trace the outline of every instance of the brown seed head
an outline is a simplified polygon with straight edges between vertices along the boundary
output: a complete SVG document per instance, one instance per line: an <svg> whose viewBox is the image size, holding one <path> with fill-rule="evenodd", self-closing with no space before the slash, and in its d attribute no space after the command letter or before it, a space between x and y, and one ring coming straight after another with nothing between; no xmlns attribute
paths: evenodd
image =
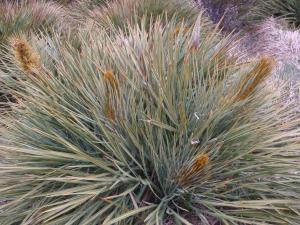
<svg viewBox="0 0 300 225"><path fill-rule="evenodd" d="M113 107L112 103L114 99L111 95L115 96L115 93L119 94L118 83L116 78L112 71L107 71L103 74L103 78L107 85L106 100L104 110L104 114L109 120L114 121L116 119L114 107Z"/></svg>
<svg viewBox="0 0 300 225"><path fill-rule="evenodd" d="M114 74L112 74L114 73L110 71L106 71L103 76L104 77L104 81L108 83L106 84L109 84L114 91L118 91L118 83L116 78Z"/></svg>
<svg viewBox="0 0 300 225"><path fill-rule="evenodd" d="M196 157L192 166L192 171L198 172L199 171L203 169L209 162L209 158L207 154L200 154L197 156Z"/></svg>
<svg viewBox="0 0 300 225"><path fill-rule="evenodd" d="M189 183L193 177L199 173L203 168L209 164L209 158L208 154L200 154L196 156L191 167L183 169L176 178L176 179L179 184L184 186L185 185Z"/></svg>
<svg viewBox="0 0 300 225"><path fill-rule="evenodd" d="M239 86L239 89L235 99L237 101L243 100L253 93L254 89L267 78L271 74L274 67L275 61L271 58L267 57L263 57L259 62L247 75L241 82Z"/></svg>
<svg viewBox="0 0 300 225"><path fill-rule="evenodd" d="M10 41L11 47L12 47L15 59L19 65L22 70L26 73L33 74L33 70L34 71L39 68L41 64L39 55L37 54L27 41L27 40L21 37L19 38L11 38Z"/></svg>

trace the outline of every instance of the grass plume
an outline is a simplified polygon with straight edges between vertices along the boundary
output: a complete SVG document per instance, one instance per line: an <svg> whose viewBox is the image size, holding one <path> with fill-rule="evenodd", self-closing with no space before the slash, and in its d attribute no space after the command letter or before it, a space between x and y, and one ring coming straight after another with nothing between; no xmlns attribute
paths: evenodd
<svg viewBox="0 0 300 225"><path fill-rule="evenodd" d="M26 40L24 37L15 37L10 39L10 44L13 50L13 52L15 59L17 63L23 71L24 72L28 74L34 74L34 70L35 71L40 68L41 64L40 59L40 57L37 53L30 45Z"/></svg>
<svg viewBox="0 0 300 225"><path fill-rule="evenodd" d="M106 71L103 76L104 81L107 83L107 89L106 98L105 102L104 113L107 118L112 121L115 121L115 112L112 105L112 101L114 101L110 99L116 99L118 92L118 84L116 79L115 76L112 71Z"/></svg>
<svg viewBox="0 0 300 225"><path fill-rule="evenodd" d="M206 154L200 154L196 156L192 163L191 167L187 169L182 170L176 178L176 180L178 183L178 184L183 186L188 185L191 181L189 180L193 177L199 176L199 172L209 163L209 156Z"/></svg>
<svg viewBox="0 0 300 225"><path fill-rule="evenodd" d="M251 95L257 86L263 82L267 77L271 75L274 68L275 63L274 60L268 57L262 57L264 58L260 59L256 66L249 72L241 82L240 86L239 84L239 89L236 97L236 101L244 100L245 99Z"/></svg>

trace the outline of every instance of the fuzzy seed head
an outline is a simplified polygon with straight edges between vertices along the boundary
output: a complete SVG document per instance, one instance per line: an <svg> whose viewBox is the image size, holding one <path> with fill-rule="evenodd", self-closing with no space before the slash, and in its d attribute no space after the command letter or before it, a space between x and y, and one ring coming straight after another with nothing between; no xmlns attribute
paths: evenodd
<svg viewBox="0 0 300 225"><path fill-rule="evenodd" d="M196 157L192 167L192 171L198 172L199 171L203 169L209 162L209 158L207 154L201 154L197 156Z"/></svg>
<svg viewBox="0 0 300 225"><path fill-rule="evenodd" d="M11 46L13 50L13 52L15 59L20 67L25 73L29 73L32 74L34 70L38 69L41 65L39 56L30 45L24 38L11 38L10 41Z"/></svg>
<svg viewBox="0 0 300 225"><path fill-rule="evenodd" d="M103 76L104 77L104 81L111 86L111 88L115 91L119 90L118 89L118 84L115 76L112 71L106 71Z"/></svg>
<svg viewBox="0 0 300 225"><path fill-rule="evenodd" d="M107 71L103 74L103 78L105 82L107 85L106 96L106 100L104 110L104 115L111 121L115 121L115 112L112 104L112 100L114 99L116 93L118 97L119 92L117 79L112 71Z"/></svg>
<svg viewBox="0 0 300 225"><path fill-rule="evenodd" d="M199 174L199 172L209 164L209 158L208 154L200 154L196 156L191 167L183 169L179 174L176 179L178 183L179 184L183 186L188 184L189 182L190 184L191 178L192 178L198 174Z"/></svg>
<svg viewBox="0 0 300 225"><path fill-rule="evenodd" d="M272 74L273 69L275 63L273 59L268 57L263 57L259 62L247 75L242 81L239 87L238 93L236 97L236 101L244 100L245 99L250 95L251 95L256 87L265 80L268 76Z"/></svg>

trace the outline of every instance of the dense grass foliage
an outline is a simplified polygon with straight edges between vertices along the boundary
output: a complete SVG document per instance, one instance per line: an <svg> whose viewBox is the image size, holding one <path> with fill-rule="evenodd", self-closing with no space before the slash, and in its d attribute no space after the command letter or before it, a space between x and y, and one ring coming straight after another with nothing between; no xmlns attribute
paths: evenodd
<svg viewBox="0 0 300 225"><path fill-rule="evenodd" d="M257 11L257 15L258 17L262 17L264 18L268 16L272 16L284 18L291 22L293 24L297 27L300 25L300 1L296 0L268 0L266 1L261 1L257 2L257 7L255 10Z"/></svg>
<svg viewBox="0 0 300 225"><path fill-rule="evenodd" d="M140 22L142 19L146 21L143 23L149 24L153 20L160 18L166 22L170 20L171 18L175 19L179 22L183 20L191 24L195 22L200 10L195 2L188 0L167 0L163 1L159 0L142 0L138 1L134 0L117 0L113 1L110 1L105 4L101 4L101 6L95 8L89 12L89 17L99 25L106 28L109 28L113 26L118 28L125 29L128 24L133 25Z"/></svg>
<svg viewBox="0 0 300 225"><path fill-rule="evenodd" d="M18 35L31 36L29 35L33 32L37 34L52 34L55 32L61 32L67 29L70 29L70 21L65 9L63 9L61 5L56 4L51 1L28 0L17 1L0 1L0 65L7 63L11 63L4 58L7 54L7 49L5 46L8 42L10 37ZM8 99L13 100L12 96L8 93L4 93L4 91L0 89L0 115L4 109L8 109L1 103L8 101Z"/></svg>
<svg viewBox="0 0 300 225"><path fill-rule="evenodd" d="M204 12L191 0L104 0L74 1L62 0L46 1L0 2L0 49L0 93L13 99L1 103L5 105L5 114L1 116L0 169L0 224L7 225L130 225L211 224L230 225L300 225L300 164L299 153L300 145L299 114L297 105L276 93L284 93L290 90L290 86L271 87L273 71L278 72L277 63L272 57L264 56L246 60L247 56L241 48L236 37L225 35L207 19ZM297 70L286 67L284 78L298 72L298 65L292 61ZM260 2L265 5L259 10L266 9L270 1ZM259 18L260 12L256 11L255 18ZM289 13L279 13L288 17ZM232 0L238 4L242 1Z"/></svg>
<svg viewBox="0 0 300 225"><path fill-rule="evenodd" d="M62 27L63 24L61 23L64 19L64 15L63 11L60 6L50 2L38 1L30 1L26 0L24 1L1 1L0 6L0 43L6 42L8 37L12 35L17 34L27 33L31 31L36 31L40 30L49 31L53 29L53 27Z"/></svg>
<svg viewBox="0 0 300 225"><path fill-rule="evenodd" d="M274 17L288 21L292 27L299 27L300 23L300 0L201 0L204 2L204 6L210 6L208 10L212 16L227 22L225 25L225 29L231 28L230 25L230 21L225 21L231 18L235 21L233 23L240 26L232 27L239 30L243 25L245 29L246 28L251 28L259 23L260 23L271 17ZM232 17L231 13L236 14ZM225 14L223 18L221 17Z"/></svg>
<svg viewBox="0 0 300 225"><path fill-rule="evenodd" d="M219 39L217 33L202 33L201 17L191 28L183 22L179 29L174 19L166 25L158 21L150 24L150 32L143 26L129 27L129 35L118 31L113 35L102 30L95 29L79 36L83 47L79 51L67 42L61 42L59 36L46 43L49 49L47 57L41 57L43 53L33 49L24 38L11 39L11 61L16 62L8 70L3 88L8 89L16 75L19 88L10 90L18 100L5 124L8 128L4 136L8 143L1 146L0 154L3 159L0 175L0 185L1 197L8 202L1 207L0 224L149 224L163 224L170 220L180 224L190 224L188 215L196 215L200 224L210 224L217 221L224 224L299 224L299 174L295 173L299 168L298 153L299 145L297 141L299 133L295 126L299 123L293 109L278 105L263 83L272 71L274 62L267 57L248 64L238 64L232 54L232 40L228 38Z"/></svg>

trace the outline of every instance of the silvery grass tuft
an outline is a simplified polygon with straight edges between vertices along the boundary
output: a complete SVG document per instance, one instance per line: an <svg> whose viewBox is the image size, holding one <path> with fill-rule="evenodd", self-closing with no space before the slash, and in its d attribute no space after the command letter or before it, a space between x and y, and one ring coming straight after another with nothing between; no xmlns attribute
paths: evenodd
<svg viewBox="0 0 300 225"><path fill-rule="evenodd" d="M27 46L30 51L30 43L21 37L11 41L11 60L15 65L8 65L4 88L9 88L13 77L17 77L18 87L11 90L18 100L5 120L4 138L7 143L1 145L0 195L7 203L0 207L0 224L56 224L93 224L137 224L156 225L169 223L182 224L299 224L300 218L299 129L299 119L293 108L280 105L265 86L265 81L271 73L275 63L271 58L263 57L255 62L239 64L231 52L234 42L230 36L219 39L217 32L201 33L202 21L200 16L192 27L182 22L179 29L175 18L166 25L159 21L146 25L129 27L128 32L116 31L116 35L95 29L83 34L78 34L82 44L80 52L67 42L61 42L58 34L49 44L48 56L44 58L42 52L27 52L27 58L32 59L32 66L24 67L24 57L20 57L20 46ZM189 220L196 217L197 222Z"/></svg>
<svg viewBox="0 0 300 225"><path fill-rule="evenodd" d="M292 25L297 27L300 26L300 1L298 0L267 0L263 1L257 0L258 1L254 1L253 9L251 10L254 17L253 18L259 19L259 20L267 18L271 16L273 16L285 19L291 23Z"/></svg>
<svg viewBox="0 0 300 225"><path fill-rule="evenodd" d="M85 7L89 9L93 9L93 8L101 6L105 4L114 1L112 0L77 0L76 3L77 3L81 6Z"/></svg>
<svg viewBox="0 0 300 225"><path fill-rule="evenodd" d="M139 23L142 19L146 20L146 24L151 23L151 20L158 18L163 18L166 22L172 18L174 19L176 18L178 22L184 20L191 23L191 24L195 22L197 17L200 13L200 10L198 6L195 1L191 0L138 0L140 1L132 0L115 0L113 1L107 1L106 3L92 9L88 11L88 17L97 24L101 26L109 29L112 25L121 29L125 29L128 24L135 25L133 24ZM82 9L79 13L82 14Z"/></svg>
<svg viewBox="0 0 300 225"><path fill-rule="evenodd" d="M0 64L10 63L6 60L7 50L5 46L9 41L11 37L18 35L30 36L31 33L40 34L50 34L54 32L54 30L58 32L62 32L70 28L70 16L66 12L61 6L49 1L28 0L16 1L11 1L5 0L0 2ZM7 111L7 107L3 106L8 99L13 100L10 93L4 93L3 90L0 90L0 113ZM0 77L0 82L2 82L2 77Z"/></svg>
<svg viewBox="0 0 300 225"><path fill-rule="evenodd" d="M2 46L11 35L24 33L26 34L31 31L35 31L42 30L47 31L52 30L52 28L56 26L58 28L63 25L62 21L67 22L64 19L64 13L62 8L54 3L42 1L33 0L33 1L28 0L22 1L4 1L6 0L0 2L0 42Z"/></svg>

